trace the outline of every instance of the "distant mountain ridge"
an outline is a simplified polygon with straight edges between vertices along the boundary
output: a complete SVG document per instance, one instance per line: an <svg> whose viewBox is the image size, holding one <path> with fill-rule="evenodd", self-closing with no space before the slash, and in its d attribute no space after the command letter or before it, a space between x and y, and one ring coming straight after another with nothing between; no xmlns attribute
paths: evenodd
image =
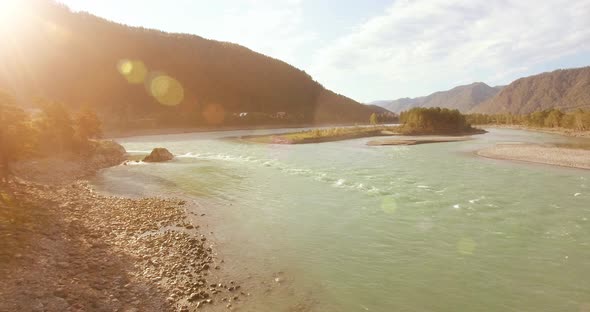
<svg viewBox="0 0 590 312"><path fill-rule="evenodd" d="M395 100L384 100L376 101L369 103L372 105L380 106L392 112L399 113L406 110L410 109L418 105L424 97L418 98L403 98Z"/></svg>
<svg viewBox="0 0 590 312"><path fill-rule="evenodd" d="M501 113L524 114L550 109L559 109L566 112L578 109L590 109L590 66L578 68L561 69L518 79L506 86L491 87L484 83L478 82L469 85L459 86L447 91L437 92L425 97L409 98L403 98L391 101L375 101L370 104L378 105L396 113L416 107L439 107L457 109L464 113L479 113L494 114Z"/></svg>
<svg viewBox="0 0 590 312"><path fill-rule="evenodd" d="M60 101L74 110L85 104L95 109L104 120L121 125L133 127L136 122L156 126L222 126L235 121L235 116L242 112L249 112L247 116L253 124L290 122L300 124L366 122L375 110L325 88L306 73L284 62L258 53L236 44L205 39L195 35L169 33L114 23L87 13L74 13L65 6L50 0L19 0L28 9L13 18L19 22L15 31L0 29L3 40L0 50L0 88L14 95L22 103L30 103L37 97Z"/></svg>
<svg viewBox="0 0 590 312"><path fill-rule="evenodd" d="M371 103L385 108L396 113L416 107L437 107L453 109L457 109L462 112L466 113L483 102L491 98L497 94L502 87L491 87L484 83L480 82L476 82L471 84L459 86L449 90L436 92L428 96L413 98L403 98L391 101L377 101Z"/></svg>
<svg viewBox="0 0 590 312"><path fill-rule="evenodd" d="M543 110L555 108L565 111L571 111L579 108L586 109L590 109L590 67L581 67L583 68L562 69L518 79L502 89L497 95L474 108L471 112L484 113L502 113L525 114Z"/></svg>

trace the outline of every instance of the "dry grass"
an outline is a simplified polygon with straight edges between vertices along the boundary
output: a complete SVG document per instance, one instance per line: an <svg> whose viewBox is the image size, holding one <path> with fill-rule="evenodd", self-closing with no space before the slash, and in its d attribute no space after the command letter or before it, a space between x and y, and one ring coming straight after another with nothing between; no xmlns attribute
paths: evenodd
<svg viewBox="0 0 590 312"><path fill-rule="evenodd" d="M294 144L311 143L331 141L374 136L390 135L399 133L400 128L396 126L385 126L363 127L358 126L356 127L340 127L321 129L316 129L298 132L273 135L255 136L244 138L249 141L260 143L289 144Z"/></svg>

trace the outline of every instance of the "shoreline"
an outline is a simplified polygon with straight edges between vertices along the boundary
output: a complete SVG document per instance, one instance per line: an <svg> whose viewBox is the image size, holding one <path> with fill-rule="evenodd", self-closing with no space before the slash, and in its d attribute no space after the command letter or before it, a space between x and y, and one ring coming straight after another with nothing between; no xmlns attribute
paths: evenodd
<svg viewBox="0 0 590 312"><path fill-rule="evenodd" d="M253 135L230 138L227 139L235 139L249 143L272 144L286 144L291 145L304 144L319 143L332 142L355 139L369 137L382 136L397 135L395 134L383 134L381 130L376 130L369 133L352 133L329 137L307 138L294 141L288 139L284 139L281 137L288 135L296 135L301 132L292 132L268 135Z"/></svg>
<svg viewBox="0 0 590 312"><path fill-rule="evenodd" d="M224 132L246 130L262 130L285 129L321 128L324 127L346 127L358 125L362 126L366 126L366 124L352 123L336 123L332 124L307 124L295 125L291 124L275 125L247 126L215 127L191 127L146 129L105 131L104 139L115 139L139 136L161 135L195 133L212 132Z"/></svg>
<svg viewBox="0 0 590 312"><path fill-rule="evenodd" d="M528 131L560 135L564 136L573 137L586 138L590 138L590 131L576 131L571 129L561 128L541 128L531 127L520 125L476 125L474 126L482 129L486 128L503 129L508 129Z"/></svg>
<svg viewBox="0 0 590 312"><path fill-rule="evenodd" d="M426 136L422 137L418 136L412 137L411 136L406 138L402 137L390 138L368 141L366 145L371 146L395 146L404 145L406 146L411 145L430 144L437 143L460 142L464 141L473 140L474 138L470 136Z"/></svg>
<svg viewBox="0 0 590 312"><path fill-rule="evenodd" d="M486 148L476 151L476 155L486 158L500 160L520 161L532 163L581 169L586 170L590 170L590 150L565 148L526 143L520 144L496 144L495 146Z"/></svg>
<svg viewBox="0 0 590 312"><path fill-rule="evenodd" d="M471 131L467 131L452 133L442 133L438 134L414 132L406 132L399 126L378 126L374 127L363 127L354 132L338 133L339 128L325 129L328 133L324 135L320 130L320 136L311 136L313 130L300 132L290 132L266 135L252 135L229 138L226 139L232 139L250 143L267 144L284 144L291 145L321 143L332 142L362 138L379 137L398 137L431 138L431 140L425 139L414 139L412 144L412 140L401 139L397 139L397 144L377 144L378 141L370 141L376 145L411 145L427 143L433 143L442 142L432 138L439 137L448 138L447 142L453 141L456 138L486 133L487 131L475 128ZM336 134L329 133L334 130Z"/></svg>
<svg viewBox="0 0 590 312"><path fill-rule="evenodd" d="M199 216L190 210L186 200L164 197L148 197L132 198L99 194L83 179L96 174L99 170L120 164L120 154L107 161L80 164L84 159L67 159L56 157L44 160L31 160L22 165L20 171L27 180L14 178L0 185L0 224L6 224L0 233L0 273L3 277L3 284L0 288L0 311L83 311L101 309L112 311L191 311L204 308L230 310L242 300L249 296L224 268L224 260L218 256L214 242L206 235L202 234ZM47 180L48 176L56 176L55 180Z"/></svg>

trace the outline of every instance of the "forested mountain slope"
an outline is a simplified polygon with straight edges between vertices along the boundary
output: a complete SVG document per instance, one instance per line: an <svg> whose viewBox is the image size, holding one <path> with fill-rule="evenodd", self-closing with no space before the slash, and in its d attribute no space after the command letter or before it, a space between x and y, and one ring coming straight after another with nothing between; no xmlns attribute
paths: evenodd
<svg viewBox="0 0 590 312"><path fill-rule="evenodd" d="M205 39L194 35L165 33L155 30L131 27L111 22L86 13L74 13L64 6L51 1L35 0L23 0L31 9L12 17L14 27L1 29L2 45L0 52L0 88L12 94L24 105L30 105L36 97L59 101L74 109L84 105L92 106L110 127L170 126L220 126L234 124L367 122L373 109L327 90L303 71L283 62L252 51L239 45ZM242 112L249 112L241 117L237 116Z"/></svg>
<svg viewBox="0 0 590 312"><path fill-rule="evenodd" d="M437 107L453 109L457 109L463 112L468 112L474 107L496 95L501 88L491 87L484 83L480 82L476 82L469 85L458 86L450 90L437 92L427 96L415 98L406 98L390 101L380 101L371 103L384 107L391 111L398 113L416 107Z"/></svg>
<svg viewBox="0 0 590 312"><path fill-rule="evenodd" d="M474 108L471 112L484 113L502 113L527 114L532 112L555 108L565 111L572 111L579 108L584 109L590 109L590 66L581 68L558 70L551 72L518 79L502 89L500 93L489 100Z"/></svg>

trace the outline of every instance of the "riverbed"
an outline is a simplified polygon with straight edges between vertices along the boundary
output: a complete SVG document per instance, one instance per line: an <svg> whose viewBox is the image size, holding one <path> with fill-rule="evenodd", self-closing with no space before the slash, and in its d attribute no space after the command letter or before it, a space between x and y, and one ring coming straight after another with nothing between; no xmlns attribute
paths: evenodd
<svg viewBox="0 0 590 312"><path fill-rule="evenodd" d="M210 225L204 230L211 231L229 273L251 293L241 307L241 311L587 311L590 307L590 247L590 171L483 158L476 155L475 151L498 143L517 142L563 146L587 147L589 140L516 130L494 129L469 141L409 146L366 146L372 138L304 145L274 145L245 143L222 139L226 137L286 132L278 129L133 137L117 140L132 154L146 154L154 147L165 147L179 157L169 163L120 166L104 170L92 183L100 191L129 196L161 195L191 198L198 203L197 213Z"/></svg>

